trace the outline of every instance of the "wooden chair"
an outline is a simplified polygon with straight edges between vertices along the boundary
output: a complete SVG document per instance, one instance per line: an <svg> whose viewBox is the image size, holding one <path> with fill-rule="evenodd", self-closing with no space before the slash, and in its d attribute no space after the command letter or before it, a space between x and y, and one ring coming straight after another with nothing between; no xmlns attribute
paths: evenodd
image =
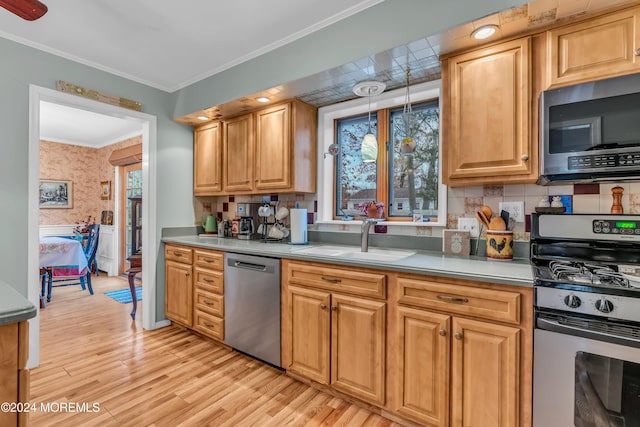
<svg viewBox="0 0 640 427"><path fill-rule="evenodd" d="M92 265L96 265L95 260L99 238L99 224L94 224L89 226L88 236L84 251L87 262L86 274L76 277L69 277L54 279L52 270L48 268L48 279L47 302L51 301L53 287L77 285L81 285L83 291L88 288L90 295L94 294L92 287L91 279L92 271ZM60 284L54 285L57 281Z"/></svg>

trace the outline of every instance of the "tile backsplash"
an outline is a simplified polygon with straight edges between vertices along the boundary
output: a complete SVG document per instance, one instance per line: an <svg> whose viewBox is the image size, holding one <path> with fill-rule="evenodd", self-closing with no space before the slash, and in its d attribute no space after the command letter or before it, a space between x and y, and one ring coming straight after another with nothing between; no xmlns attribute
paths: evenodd
<svg viewBox="0 0 640 427"><path fill-rule="evenodd" d="M487 205L498 215L500 202L524 201L524 210L527 215L531 213L543 198L549 200L554 196L560 196L568 212L577 213L609 213L613 201L611 189L617 186L624 188L622 200L624 214L640 214L640 183L607 183L605 184L576 184L549 186L540 186L533 184L501 185L486 185L448 188L447 205L447 229L457 228L459 218L475 218L476 213L482 205ZM199 225L206 215L217 215L225 219L231 219L235 217L238 203L259 203L264 202L293 209L298 203L301 208L306 208L309 214L308 221L310 229L325 231L360 232L359 224L346 223L342 224L314 224L317 218L317 194L281 194L266 196L258 195L242 196L196 197L194 209L195 215L195 224ZM387 234L435 237L442 237L442 227L430 227L426 224L412 227L388 225ZM517 223L514 230L514 239L520 241L529 241L528 220L522 223Z"/></svg>

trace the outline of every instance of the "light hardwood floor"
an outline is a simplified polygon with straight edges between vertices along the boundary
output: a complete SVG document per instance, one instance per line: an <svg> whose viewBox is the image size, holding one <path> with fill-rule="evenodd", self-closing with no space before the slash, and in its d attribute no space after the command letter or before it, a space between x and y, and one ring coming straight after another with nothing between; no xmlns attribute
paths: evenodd
<svg viewBox="0 0 640 427"><path fill-rule="evenodd" d="M104 295L105 291L127 288L126 279L108 278L102 275L93 279L94 293L92 297L78 286L55 288L52 302L41 313L41 366L31 370L31 401L37 405L50 403L53 410L62 401L99 406L99 411L87 413L67 411L30 413L30 425L35 426L332 426L401 426L346 401L314 389L287 376L281 371L174 326L147 332L141 328L141 303L136 322L129 318L130 304L121 304Z"/></svg>

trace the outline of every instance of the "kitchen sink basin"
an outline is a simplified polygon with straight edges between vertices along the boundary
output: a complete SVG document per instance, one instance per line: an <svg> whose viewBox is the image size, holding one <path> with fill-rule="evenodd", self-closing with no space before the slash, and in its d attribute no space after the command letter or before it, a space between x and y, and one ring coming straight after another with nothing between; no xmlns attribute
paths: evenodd
<svg viewBox="0 0 640 427"><path fill-rule="evenodd" d="M376 261L381 262L391 262L401 260L415 254L416 253L411 251L389 250L383 250L370 248L368 252L362 252L359 247L339 246L319 246L296 250L295 252L300 254L325 256Z"/></svg>

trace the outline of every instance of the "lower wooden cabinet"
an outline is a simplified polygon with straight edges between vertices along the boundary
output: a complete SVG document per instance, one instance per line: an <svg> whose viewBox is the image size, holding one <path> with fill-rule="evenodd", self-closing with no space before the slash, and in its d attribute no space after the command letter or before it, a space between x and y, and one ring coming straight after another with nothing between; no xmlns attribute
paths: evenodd
<svg viewBox="0 0 640 427"><path fill-rule="evenodd" d="M29 370L25 368L28 357L28 321L24 321L0 326L0 402L15 403L29 402ZM20 412L0 411L0 426L28 426L28 412Z"/></svg>
<svg viewBox="0 0 640 427"><path fill-rule="evenodd" d="M168 319L187 327L192 327L193 284L192 271L192 266L169 260L166 260L166 282L165 305L165 313Z"/></svg>
<svg viewBox="0 0 640 427"><path fill-rule="evenodd" d="M284 368L322 384L329 385L334 389L374 404L383 405L385 401L386 303L340 292L341 282L351 283L359 272L351 269L339 269L328 267L308 267L308 265L283 261L286 307L283 322L283 341ZM327 289L316 289L290 284L297 281L303 283L326 283ZM362 289L364 293L372 292Z"/></svg>

